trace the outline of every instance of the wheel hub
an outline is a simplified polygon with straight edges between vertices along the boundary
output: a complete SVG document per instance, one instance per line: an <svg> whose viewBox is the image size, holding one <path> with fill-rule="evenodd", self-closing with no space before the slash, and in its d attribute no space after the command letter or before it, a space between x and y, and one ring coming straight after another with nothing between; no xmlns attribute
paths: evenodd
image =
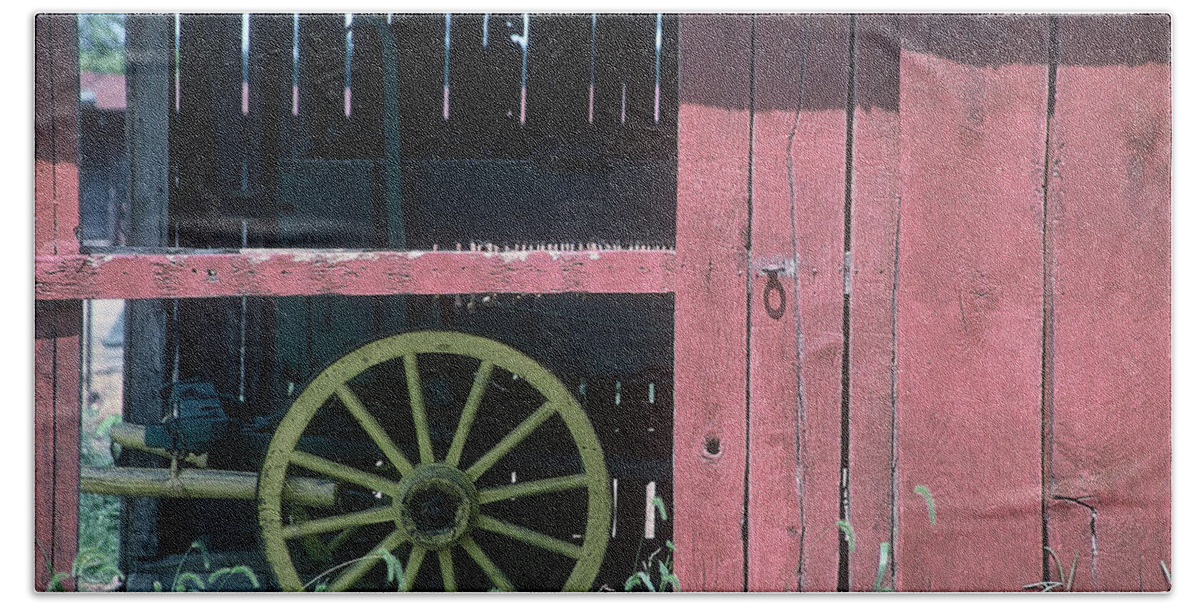
<svg viewBox="0 0 1200 608"><path fill-rule="evenodd" d="M439 550L450 546L470 530L472 521L479 508L478 495L473 483L458 469L441 463L431 463L418 466L400 482L397 503L397 526L407 534L413 543L432 550Z"/></svg>

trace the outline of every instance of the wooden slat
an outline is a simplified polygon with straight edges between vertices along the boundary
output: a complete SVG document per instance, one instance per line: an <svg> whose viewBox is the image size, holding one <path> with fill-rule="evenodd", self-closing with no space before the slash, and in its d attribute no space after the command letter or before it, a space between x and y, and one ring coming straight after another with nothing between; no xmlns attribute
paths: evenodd
<svg viewBox="0 0 1200 608"><path fill-rule="evenodd" d="M444 154L447 126L443 116L444 90L443 86L444 48L444 15L393 15L392 23L399 49L401 119L402 131L405 135L404 146L405 154L423 159Z"/></svg>
<svg viewBox="0 0 1200 608"><path fill-rule="evenodd" d="M251 250L240 253L216 254L136 254L48 257L35 258L35 298L40 300L108 298L197 298L231 296L279 296L328 294L363 295L512 292L529 293L585 292L602 293L668 293L675 287L675 252L670 250L589 250L569 252L352 252L297 250Z"/></svg>
<svg viewBox="0 0 1200 608"><path fill-rule="evenodd" d="M80 348L81 302L45 304L35 310L35 445L34 588L44 591L55 572L70 572L78 547L78 509L80 394ZM78 252L75 229L78 224L78 37L75 15L39 15L35 22L35 46L37 54L35 77L35 227L36 251ZM63 587L72 589L74 581L66 580Z"/></svg>
<svg viewBox="0 0 1200 608"><path fill-rule="evenodd" d="M128 244L134 246L164 246L168 243L169 141L171 106L171 58L174 53L174 17L169 15L131 15L126 18L126 87L128 126L126 143L131 188ZM171 302L135 300L125 303L124 375L122 417L127 422L145 424L162 422L163 410L162 388L170 379L167 357L167 320ZM124 501L121 522L121 568L128 572L139 560L153 557L157 552L157 501L143 498L131 498ZM130 450L121 463L125 466L156 466L162 461L151 455Z"/></svg>
<svg viewBox="0 0 1200 608"><path fill-rule="evenodd" d="M800 479L804 479L801 457L801 424L800 379L795 373L798 357L798 322L795 274L795 238L791 219L793 195L788 168L789 140L799 109L805 16L758 16L755 21L754 146L751 242L750 361L750 460L748 589L754 591L799 590L804 532ZM776 320L767 311L764 293L770 281L765 269L775 272L780 285L769 294L770 306L782 312ZM831 556L836 569L836 552Z"/></svg>
<svg viewBox="0 0 1200 608"><path fill-rule="evenodd" d="M687 16L681 22L681 102L679 128L678 246L680 270L675 299L675 396L674 461L676 572L685 590L732 591L745 589L743 523L745 512L747 384L746 373L746 285L750 114L750 17L735 16Z"/></svg>
<svg viewBox="0 0 1200 608"><path fill-rule="evenodd" d="M1076 591L1161 591L1169 588L1159 561L1171 566L1171 118L1170 17L1159 16L1066 16L1061 18L1061 62L1058 66L1051 143L1050 209L1052 218L1053 428L1048 545L1067 561L1079 554Z"/></svg>
<svg viewBox="0 0 1200 608"><path fill-rule="evenodd" d="M660 69L660 103L659 128L665 131L670 141L674 141L678 117L679 95L678 81L679 71L679 16L663 14L662 44Z"/></svg>
<svg viewBox="0 0 1200 608"><path fill-rule="evenodd" d="M81 413L80 385L82 301L57 303L54 324L54 425L53 429L54 459L54 559L57 572L69 571L76 555L78 542L79 498L79 481L80 467L79 452Z"/></svg>
<svg viewBox="0 0 1200 608"><path fill-rule="evenodd" d="M381 158L385 157L384 140L384 70L383 45L379 28L371 23L383 23L386 27L386 15L381 13L355 13L353 17L353 52L351 58L351 76L350 89L351 111L349 119L352 142L348 144L356 158Z"/></svg>
<svg viewBox="0 0 1200 608"><path fill-rule="evenodd" d="M54 310L52 305L35 312L34 387L35 413L34 443L35 503L34 542L34 567L35 589L46 590L50 578L58 571L62 571L62 562L66 561L66 568L70 567L69 560L55 560L55 507L54 432L55 428L54 387L55 340L51 314Z"/></svg>
<svg viewBox="0 0 1200 608"><path fill-rule="evenodd" d="M861 15L856 17L851 226L850 360L849 515L856 537L856 551L850 554L849 584L852 591L868 591L874 588L881 542L893 546L893 511L894 353L896 232L900 200L899 39L897 16ZM881 586L891 586L892 563L890 559Z"/></svg>
<svg viewBox="0 0 1200 608"><path fill-rule="evenodd" d="M620 54L625 90L625 118L624 127L635 132L652 130L654 123L655 48L655 39L657 20L655 14L638 14L627 17L624 23L623 42Z"/></svg>
<svg viewBox="0 0 1200 608"><path fill-rule="evenodd" d="M588 126L588 102L589 92L591 15L533 15L531 19L532 40L528 68L527 131L537 132L546 148L557 150L562 144L582 142Z"/></svg>
<svg viewBox="0 0 1200 608"><path fill-rule="evenodd" d="M54 51L54 17L40 15L35 21L35 73L35 181L34 239L35 255L55 255L54 192L54 169L55 157L53 144L54 132L54 120L53 107L54 95L52 63L49 59Z"/></svg>
<svg viewBox="0 0 1200 608"><path fill-rule="evenodd" d="M347 125L345 110L345 63L346 39L344 14L302 14L299 18L299 115L311 141L310 156L326 158L343 158L337 153L338 139Z"/></svg>
<svg viewBox="0 0 1200 608"><path fill-rule="evenodd" d="M901 21L900 114L903 203L899 239L897 454L899 532L897 540L898 590L1014 591L1042 576L1041 441L1042 188L1046 116L1048 19L1044 17L905 16ZM913 492L916 485L928 486L936 503L936 525L930 524L924 499Z"/></svg>
<svg viewBox="0 0 1200 608"><path fill-rule="evenodd" d="M593 114L595 127L607 137L611 139L621 126L621 89L625 74L622 62L624 58L625 30L628 15L610 14L598 14L596 18L595 37L595 82Z"/></svg>
<svg viewBox="0 0 1200 608"><path fill-rule="evenodd" d="M845 16L811 16L803 95L792 155L796 185L796 242L798 297L801 339L800 360L803 412L802 452L805 537L801 581L803 590L832 591L838 587L840 537L835 524L839 517L843 407L843 366L844 244L846 165L846 117L849 57L849 18Z"/></svg>
<svg viewBox="0 0 1200 608"><path fill-rule="evenodd" d="M278 216L277 201L278 163L283 153L284 142L283 129L290 122L294 90L293 83L293 16L274 14L264 15L254 14L250 16L249 41L250 112L261 134L255 162L260 179L260 193L255 203L262 218L259 228L263 246L278 246Z"/></svg>
<svg viewBox="0 0 1200 608"><path fill-rule="evenodd" d="M80 403L80 335L83 305L79 302L57 302L38 305L35 315L35 510L35 587L43 591L54 573L70 573L77 552L79 475ZM64 584L70 589L74 581L68 580Z"/></svg>
<svg viewBox="0 0 1200 608"><path fill-rule="evenodd" d="M232 194L240 189L242 164L237 135L241 124L241 15L181 15L179 23L179 113L171 133L172 161L179 178L179 196L173 199L171 220L177 222L179 243L185 246L240 246L241 226L231 215L241 215Z"/></svg>
<svg viewBox="0 0 1200 608"><path fill-rule="evenodd" d="M460 158L508 158L521 156L521 47L511 39L512 35L523 35L523 22L520 14L491 14L486 16L488 37L487 46L483 45L485 14L455 14L451 20L450 77L449 101L450 107L449 127L454 140L448 144L453 156Z"/></svg>

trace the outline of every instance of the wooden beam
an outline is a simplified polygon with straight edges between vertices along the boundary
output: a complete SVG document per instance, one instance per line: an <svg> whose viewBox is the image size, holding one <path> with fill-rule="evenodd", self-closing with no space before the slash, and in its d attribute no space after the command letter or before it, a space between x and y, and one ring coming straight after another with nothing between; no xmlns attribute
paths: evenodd
<svg viewBox="0 0 1200 608"><path fill-rule="evenodd" d="M1047 16L908 15L901 19L900 89L901 177L903 200L900 214L897 352L897 591L1014 591L1042 576L1041 465L1042 194L1046 133L1047 66L1048 46ZM931 490L936 510L936 523L931 522L925 499L914 491L918 485ZM985 557L987 567L969 567Z"/></svg>
<svg viewBox="0 0 1200 608"><path fill-rule="evenodd" d="M167 468L103 467L89 467L82 468L81 491L108 495L187 499L202 499L255 500L257 495L258 472L184 469L174 474ZM286 480L284 498L296 504L324 508L332 508L336 505L337 483L325 479L302 477L291 477Z"/></svg>
<svg viewBox="0 0 1200 608"><path fill-rule="evenodd" d="M876 586L881 543L894 547L893 485L895 397L894 393L896 244L900 199L899 35L896 15L856 15L855 64L851 216L851 285L849 351L849 515L856 538L857 550L850 554L849 585L851 591L870 591ZM880 587L891 587L895 561L889 559Z"/></svg>
<svg viewBox="0 0 1200 608"><path fill-rule="evenodd" d="M1061 61L1057 67L1056 98L1051 121L1049 195L1051 288L1050 378L1050 451L1048 545L1066 562L1079 555L1075 591L1163 591L1171 587L1159 563L1172 567L1171 476L1171 212L1172 120L1170 45L1170 18L1166 15L1073 15L1060 17Z"/></svg>
<svg viewBox="0 0 1200 608"><path fill-rule="evenodd" d="M129 194L128 245L143 247L164 246L168 243L169 148L168 139L171 108L171 71L174 46L174 18L169 15L129 15L126 19L126 148L130 166L128 190ZM168 381L166 328L168 301L126 301L125 316L123 407L124 420L135 423L159 422L163 414L162 386ZM121 570L129 572L137 560L153 556L157 551L158 502L148 498L130 498L123 501L121 524ZM130 453L121 464L128 466L154 466L158 459L144 454Z"/></svg>
<svg viewBox="0 0 1200 608"><path fill-rule="evenodd" d="M77 552L79 459L81 302L42 304L35 309L35 438L34 445L35 467L34 565L35 589L45 590L55 572L70 572ZM79 96L77 24L75 15L39 15L35 21L35 252L67 255L79 251L75 231L78 225L78 103ZM73 583L68 580L63 584L70 589Z"/></svg>
<svg viewBox="0 0 1200 608"><path fill-rule="evenodd" d="M389 252L289 250L244 250L239 253L82 255L39 257L35 259L35 299L43 300L110 298L203 298L227 296L362 295L484 293L668 293L674 290L676 254L671 250L606 250L596 249L561 252L541 251L498 252L486 251L462 252L425 251Z"/></svg>
<svg viewBox="0 0 1200 608"><path fill-rule="evenodd" d="M674 463L676 572L686 591L739 591L745 589L745 536L747 453L747 286L749 193L751 22L750 16L699 15L680 18L680 84L677 237L680 273L675 299L675 396Z"/></svg>

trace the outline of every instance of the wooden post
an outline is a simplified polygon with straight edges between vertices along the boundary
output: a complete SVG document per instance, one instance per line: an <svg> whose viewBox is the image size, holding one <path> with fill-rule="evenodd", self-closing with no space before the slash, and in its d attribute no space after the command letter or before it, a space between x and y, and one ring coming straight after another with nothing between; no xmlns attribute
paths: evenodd
<svg viewBox="0 0 1200 608"><path fill-rule="evenodd" d="M894 545L893 487L895 412L895 330L896 242L900 204L899 36L897 15L860 15L855 18L852 166L851 249L849 363L849 515L856 537L856 551L850 554L849 587L852 591L869 591L875 587L881 543L888 543L889 559L880 587L891 587L894 564L890 553Z"/></svg>
<svg viewBox="0 0 1200 608"><path fill-rule="evenodd" d="M1159 591L1171 588L1159 562L1171 567L1171 97L1170 18L1165 15L1083 15L1059 17L1061 58L1057 67L1049 153L1050 281L1052 427L1049 480L1048 544L1066 563L1079 554L1076 591Z"/></svg>
<svg viewBox="0 0 1200 608"><path fill-rule="evenodd" d="M128 245L139 247L153 247L168 245L168 140L170 112L170 75L174 45L174 19L169 15L129 15L126 19L126 149L130 164ZM166 329L168 300L127 300L125 312L123 418L130 423L159 423L163 413L163 400L160 391L168 380ZM124 500L121 524L121 569L128 573L136 560L154 555L157 550L157 501L149 498L129 498ZM159 463L153 456L130 452L125 463L131 466L153 466Z"/></svg>
<svg viewBox="0 0 1200 608"><path fill-rule="evenodd" d="M902 208L899 239L897 446L898 508L897 589L903 591L1014 591L1042 576L1041 465L1042 199L1046 115L1048 18L1033 16L907 16L901 19L900 104ZM925 499L913 491L919 485L932 491L937 523L931 523ZM969 567L985 558L987 567Z"/></svg>
<svg viewBox="0 0 1200 608"><path fill-rule="evenodd" d="M686 590L736 591L745 589L744 519L747 464L747 329L746 290L750 113L751 19L744 16L709 15L681 17L677 244L680 268L675 300L675 408L674 451L676 571Z"/></svg>
<svg viewBox="0 0 1200 608"><path fill-rule="evenodd" d="M79 301L40 303L35 307L35 449L34 588L45 591L54 573L70 573L77 552L80 418L80 333L83 309ZM79 252L76 230L78 225L78 111L79 90L77 21L75 15L39 15L35 22L35 251L39 254L70 254ZM63 585L72 589L73 581L67 580Z"/></svg>

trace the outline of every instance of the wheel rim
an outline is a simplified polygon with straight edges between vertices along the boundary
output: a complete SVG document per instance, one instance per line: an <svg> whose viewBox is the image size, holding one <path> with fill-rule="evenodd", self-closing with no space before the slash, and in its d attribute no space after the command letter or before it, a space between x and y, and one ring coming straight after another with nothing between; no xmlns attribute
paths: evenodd
<svg viewBox="0 0 1200 608"><path fill-rule="evenodd" d="M457 590L452 549L459 546L498 589L513 590L505 564L497 564L473 537L480 530L575 561L562 589L570 591L588 591L599 570L606 546L611 512L608 477L600 444L585 412L556 377L530 357L492 340L457 332L428 332L406 333L379 340L351 352L321 372L294 401L271 440L259 479L259 517L266 555L283 590L302 590L310 581L301 580L287 542L337 530L343 536L358 526L383 524L389 532L372 550L330 576L329 590L347 590L384 560L374 558L380 549L399 555L406 571L417 574L427 553L436 553L444 590ZM554 416L564 422L583 469L580 473L500 486L477 487L480 477ZM458 414L452 441L444 454L435 454L418 367L421 355L448 355L478 360L470 391ZM468 464L462 460L490 380L502 369L528 383L545 402L532 414L514 422L505 436ZM296 447L321 408L344 408L383 455L392 477L334 462ZM396 444L347 383L371 369L398 359L402 362L416 446L414 459ZM485 513L485 505L506 500L523 500L586 490L586 525L581 544L531 530ZM388 503L337 515L289 523L281 516L289 509L282 492L289 477L294 475L331 477L342 485L364 488ZM406 576L402 588L411 589L416 575Z"/></svg>

